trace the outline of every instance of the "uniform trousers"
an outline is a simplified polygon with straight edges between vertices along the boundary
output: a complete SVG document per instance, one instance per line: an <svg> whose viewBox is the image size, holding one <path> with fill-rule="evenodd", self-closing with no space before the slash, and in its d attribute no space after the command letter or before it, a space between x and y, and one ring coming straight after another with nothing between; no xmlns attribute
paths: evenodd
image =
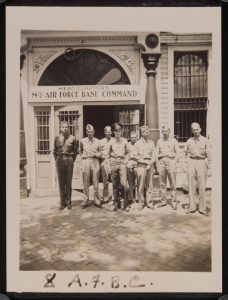
<svg viewBox="0 0 228 300"><path fill-rule="evenodd" d="M146 170L148 164L138 163L137 168L138 188L138 199L139 205L140 207L147 206L147 204L148 204L153 201L152 198L153 184L153 180L152 182L154 172L154 168L152 165L149 170ZM145 193L146 191L146 195L145 197Z"/></svg>
<svg viewBox="0 0 228 300"><path fill-rule="evenodd" d="M206 195L205 191L206 185L208 166L207 161L204 159L190 159L190 160L187 171L189 187L189 196L190 208L189 206L190 211L195 211L196 209L196 187L198 184L199 194L199 211L203 213L206 213Z"/></svg>
<svg viewBox="0 0 228 300"><path fill-rule="evenodd" d="M102 161L101 165L101 169L103 185L103 201L107 202L108 201L110 196L109 193L109 174L107 168L107 163L106 161Z"/></svg>
<svg viewBox="0 0 228 300"><path fill-rule="evenodd" d="M120 207L120 203L119 188L120 186L122 188L124 199L124 207L126 207L128 206L127 195L127 170L126 163L124 159L117 159L113 158L111 161L111 176L113 188L114 205Z"/></svg>
<svg viewBox="0 0 228 300"><path fill-rule="evenodd" d="M163 204L167 204L167 176L170 184L170 186L172 199L172 203L176 202L176 172L175 159L173 159L168 157L164 157L159 159L159 169L160 181L162 196L162 202Z"/></svg>
<svg viewBox="0 0 228 300"><path fill-rule="evenodd" d="M129 187L128 192L128 200L131 201L134 199L134 190L135 192L135 198L136 196L136 186L135 182L137 177L137 173L136 168L127 168L127 179Z"/></svg>
<svg viewBox="0 0 228 300"><path fill-rule="evenodd" d="M71 156L59 155L56 159L56 165L58 180L59 184L60 200L60 206L63 208L71 204L72 184L73 167L74 165L73 159Z"/></svg>
<svg viewBox="0 0 228 300"><path fill-rule="evenodd" d="M99 189L99 181L100 167L100 163L98 159L96 158L86 158L82 160L82 170L84 189L84 200L83 204L86 205L89 203L89 188L92 180L92 182L94 190L94 200L96 205L100 205L101 201L100 202Z"/></svg>

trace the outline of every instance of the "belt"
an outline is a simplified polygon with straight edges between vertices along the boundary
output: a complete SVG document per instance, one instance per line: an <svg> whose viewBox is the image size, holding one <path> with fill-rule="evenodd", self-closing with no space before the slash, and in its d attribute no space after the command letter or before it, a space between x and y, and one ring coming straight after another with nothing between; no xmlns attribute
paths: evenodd
<svg viewBox="0 0 228 300"><path fill-rule="evenodd" d="M88 159L92 160L93 159L99 159L96 157L86 157L81 159L84 159L82 160Z"/></svg>
<svg viewBox="0 0 228 300"><path fill-rule="evenodd" d="M205 158L197 157L190 157L190 159L199 160L205 160Z"/></svg>
<svg viewBox="0 0 228 300"><path fill-rule="evenodd" d="M57 155L57 156L62 157L73 157L73 154L64 153L60 153L58 154Z"/></svg>

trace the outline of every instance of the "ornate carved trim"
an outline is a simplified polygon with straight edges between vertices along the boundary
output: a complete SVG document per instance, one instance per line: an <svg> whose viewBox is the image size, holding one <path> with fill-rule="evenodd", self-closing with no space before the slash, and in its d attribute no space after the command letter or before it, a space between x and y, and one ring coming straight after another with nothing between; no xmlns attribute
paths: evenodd
<svg viewBox="0 0 228 300"><path fill-rule="evenodd" d="M47 62L56 52L52 51L54 52L38 53L34 53L33 56L33 72L34 70L37 74L40 70L41 66Z"/></svg>
<svg viewBox="0 0 228 300"><path fill-rule="evenodd" d="M154 54L143 53L142 56L145 68L147 69L147 73L146 71L147 76L154 75L152 76L156 75L156 70L158 63L159 59L161 55L160 53Z"/></svg>
<svg viewBox="0 0 228 300"><path fill-rule="evenodd" d="M118 44L119 45L128 45L134 46L136 42L136 37L134 36L92 36L88 37L60 37L38 38L28 38L28 44L32 47L48 47L52 46L52 47L56 46L73 47L82 47L89 46L93 45L94 46Z"/></svg>

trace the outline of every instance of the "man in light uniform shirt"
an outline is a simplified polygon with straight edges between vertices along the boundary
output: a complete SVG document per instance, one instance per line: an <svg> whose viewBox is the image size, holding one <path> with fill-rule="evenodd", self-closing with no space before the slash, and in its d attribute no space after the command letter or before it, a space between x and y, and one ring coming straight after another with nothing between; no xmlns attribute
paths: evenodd
<svg viewBox="0 0 228 300"><path fill-rule="evenodd" d="M111 175L113 188L114 206L114 211L117 211L120 207L126 211L129 211L127 196L127 170L126 166L128 158L130 151L128 143L126 139L122 137L122 126L117 123L112 125L115 137L110 143L108 150L108 156L110 157ZM120 187L121 187L123 191L124 201L123 205L121 207L119 191Z"/></svg>
<svg viewBox="0 0 228 300"><path fill-rule="evenodd" d="M130 135L129 147L130 149L129 159L127 163L127 179L129 187L128 194L128 202L130 203L135 199L136 195L136 191L137 189L136 184L137 172L136 174L137 161L136 154L134 148L134 146L137 140L137 136L135 132L131 132Z"/></svg>
<svg viewBox="0 0 228 300"><path fill-rule="evenodd" d="M149 140L149 130L148 126L140 126L141 134L141 139L135 143L134 147L136 154L138 164L137 165L138 188L138 192L139 210L142 210L146 206L150 207L150 208L154 209L153 199L152 198L153 184L152 179L154 172L154 163L156 159L155 146L154 142L151 140ZM145 195L145 190L146 192L146 198Z"/></svg>
<svg viewBox="0 0 228 300"><path fill-rule="evenodd" d="M156 149L158 160L159 173L160 177L160 182L162 194L162 202L157 206L159 207L167 205L167 176L169 181L170 185L172 201L171 205L174 210L178 209L177 208L176 189L176 165L178 152L179 148L178 143L175 139L170 137L170 128L166 126L162 126L162 135L164 136L157 141Z"/></svg>
<svg viewBox="0 0 228 300"><path fill-rule="evenodd" d="M187 142L186 146L185 151L186 156L189 156L190 161L189 162L187 170L189 189L189 210L186 211L186 213L194 213L196 210L196 198L195 200L196 192L196 187L198 184L199 194L199 207L198 209L200 214L207 215L206 206L206 194L205 192L207 176L208 168L208 163L210 163L210 147L208 139L200 134L201 133L201 129L199 124L194 122L191 126L191 128L193 135Z"/></svg>
<svg viewBox="0 0 228 300"><path fill-rule="evenodd" d="M94 202L95 206L101 207L101 203L99 195L99 183L100 165L99 158L101 157L100 150L100 141L94 137L94 129L92 125L88 124L86 127L86 132L88 137L82 139L80 143L79 151L81 155L82 159L82 171L84 187L84 200L82 206L83 209L89 205L89 188L92 178L92 182L94 190Z"/></svg>
<svg viewBox="0 0 228 300"><path fill-rule="evenodd" d="M111 136L112 133L111 128L110 126L107 126L104 128L105 138L101 139L100 142L101 159L102 159L101 165L101 169L103 184L103 202L106 203L112 198L112 195L109 194L109 175L111 174L110 163L109 159L106 155L108 147L110 143L113 139Z"/></svg>

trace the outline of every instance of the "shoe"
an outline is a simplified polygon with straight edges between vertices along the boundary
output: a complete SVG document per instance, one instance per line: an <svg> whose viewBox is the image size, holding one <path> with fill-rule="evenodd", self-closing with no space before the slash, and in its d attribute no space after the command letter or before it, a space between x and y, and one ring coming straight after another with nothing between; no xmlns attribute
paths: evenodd
<svg viewBox="0 0 228 300"><path fill-rule="evenodd" d="M102 208L102 205L100 204L95 204L97 203L93 204L96 206L94 207Z"/></svg>
<svg viewBox="0 0 228 300"><path fill-rule="evenodd" d="M127 206L123 209L127 212L131 211L129 210L131 209Z"/></svg>
<svg viewBox="0 0 228 300"><path fill-rule="evenodd" d="M81 208L84 209L90 205L86 204L83 204L82 203Z"/></svg>
<svg viewBox="0 0 228 300"><path fill-rule="evenodd" d="M151 205L147 205L147 207L153 210L155 210L155 208L154 204L149 204Z"/></svg>
<svg viewBox="0 0 228 300"><path fill-rule="evenodd" d="M59 210L64 210L65 207L61 206L60 205Z"/></svg>
<svg viewBox="0 0 228 300"><path fill-rule="evenodd" d="M138 209L140 211L142 211L144 207L145 206L139 206Z"/></svg>
<svg viewBox="0 0 228 300"><path fill-rule="evenodd" d="M196 210L192 210L186 209L185 214L192 214L196 212Z"/></svg>
<svg viewBox="0 0 228 300"><path fill-rule="evenodd" d="M114 206L113 209L113 211L117 211L118 210L118 206Z"/></svg>
<svg viewBox="0 0 228 300"><path fill-rule="evenodd" d="M68 210L72 209L72 207L70 203L68 206L67 204L67 209L70 209Z"/></svg>
<svg viewBox="0 0 228 300"><path fill-rule="evenodd" d="M175 202L171 204L171 206L173 210L177 210L177 203Z"/></svg>
<svg viewBox="0 0 228 300"><path fill-rule="evenodd" d="M161 203L157 205L157 208L163 207L167 205L167 203Z"/></svg>
<svg viewBox="0 0 228 300"><path fill-rule="evenodd" d="M199 213L207 217L210 215L206 212L199 211Z"/></svg>

